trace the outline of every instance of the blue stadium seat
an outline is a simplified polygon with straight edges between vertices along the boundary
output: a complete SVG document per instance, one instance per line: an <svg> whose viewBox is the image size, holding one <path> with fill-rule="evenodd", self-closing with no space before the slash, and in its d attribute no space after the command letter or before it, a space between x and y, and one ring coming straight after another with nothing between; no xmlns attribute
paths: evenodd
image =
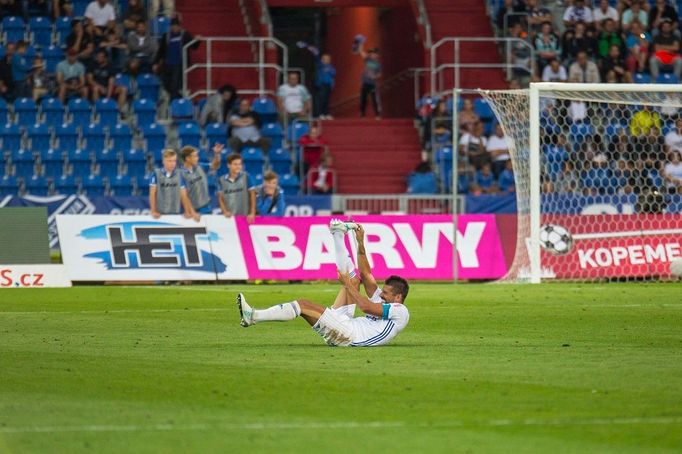
<svg viewBox="0 0 682 454"><path fill-rule="evenodd" d="M127 124L123 123L115 124L115 127L111 128L109 132L109 136L111 143L111 149L118 152L123 152L128 150L132 148L132 142L133 138L132 133L130 128Z"/></svg>
<svg viewBox="0 0 682 454"><path fill-rule="evenodd" d="M10 155L12 164L14 167L14 171L17 176L26 177L31 175L34 173L35 163L36 159L34 154L31 150L27 149L20 149L18 150L14 150Z"/></svg>
<svg viewBox="0 0 682 454"><path fill-rule="evenodd" d="M44 98L41 102L40 112L41 112L43 122L49 127L55 128L62 124L63 124L65 111L62 102L57 98Z"/></svg>
<svg viewBox="0 0 682 454"><path fill-rule="evenodd" d="M408 192L412 194L436 194L438 190L438 185L435 176L433 172L422 173L418 172L413 172L408 177L407 185L408 187Z"/></svg>
<svg viewBox="0 0 682 454"><path fill-rule="evenodd" d="M119 86L125 87L129 96L133 96L133 88L130 76L126 74L119 73L115 75L114 80L114 85Z"/></svg>
<svg viewBox="0 0 682 454"><path fill-rule="evenodd" d="M92 113L91 106L88 100L81 98L73 98L68 101L67 106L68 113L71 119L71 122L78 128L82 129L88 126L92 120Z"/></svg>
<svg viewBox="0 0 682 454"><path fill-rule="evenodd" d="M47 124L43 123L37 123L27 128L27 137L30 142L29 149L35 152L40 152L41 150L51 148L51 143L52 135Z"/></svg>
<svg viewBox="0 0 682 454"><path fill-rule="evenodd" d="M133 181L130 175L117 175L112 178L109 178L109 187L112 195L119 196L129 196L133 195L134 190L134 186Z"/></svg>
<svg viewBox="0 0 682 454"><path fill-rule="evenodd" d="M279 176L279 184L282 189L286 195L298 195L300 188L300 182L297 176L292 174L285 174Z"/></svg>
<svg viewBox="0 0 682 454"><path fill-rule="evenodd" d="M12 152L21 149L22 134L21 130L18 125L12 123L8 123L0 127L0 138L2 138L2 150L6 152Z"/></svg>
<svg viewBox="0 0 682 454"><path fill-rule="evenodd" d="M66 194L71 195L79 193L79 184L76 176L72 175L61 175L61 177L55 179L55 191L60 194Z"/></svg>
<svg viewBox="0 0 682 454"><path fill-rule="evenodd" d="M450 181L453 157L453 148L450 146L439 148L436 152L435 158L442 187L450 188Z"/></svg>
<svg viewBox="0 0 682 454"><path fill-rule="evenodd" d="M73 13L75 17L80 17L84 16L87 6L90 2L90 0L72 0L73 9Z"/></svg>
<svg viewBox="0 0 682 454"><path fill-rule="evenodd" d="M166 34L170 28L170 21L168 17L162 16L158 16L152 20L152 27L151 31L153 35L158 36Z"/></svg>
<svg viewBox="0 0 682 454"><path fill-rule="evenodd" d="M300 138L309 132L309 124L302 122L295 122L289 125L289 140L294 143L297 143Z"/></svg>
<svg viewBox="0 0 682 454"><path fill-rule="evenodd" d="M27 127L34 124L38 121L37 114L37 107L35 101L31 98L19 98L15 100L14 105L15 122L21 127Z"/></svg>
<svg viewBox="0 0 682 454"><path fill-rule="evenodd" d="M474 101L474 112L479 115L480 119L485 123L487 123L491 121L495 118L494 113L491 107L485 99L481 98L476 98Z"/></svg>
<svg viewBox="0 0 682 454"><path fill-rule="evenodd" d="M76 127L73 123L64 123L55 127L55 137L58 142L58 148L63 151L67 152L79 148L79 135L78 131Z"/></svg>
<svg viewBox="0 0 682 454"><path fill-rule="evenodd" d="M160 83L158 78L156 75L149 73L138 75L137 80L137 85L140 98L144 98L149 99L155 103L159 100L159 93Z"/></svg>
<svg viewBox="0 0 682 454"><path fill-rule="evenodd" d="M258 186L262 185L264 180L263 175L262 173L258 173L253 175L252 176L254 184L254 185Z"/></svg>
<svg viewBox="0 0 682 454"><path fill-rule="evenodd" d="M107 127L111 130L118 122L118 105L116 101L110 98L101 98L95 104L95 113L98 118L98 122L105 127Z"/></svg>
<svg viewBox="0 0 682 454"><path fill-rule="evenodd" d="M271 169L275 172L279 174L287 174L291 172L292 161L291 156L288 150L280 148L278 148L270 151L268 157Z"/></svg>
<svg viewBox="0 0 682 454"><path fill-rule="evenodd" d="M0 97L0 124L3 124L10 121L9 116L8 118L9 110L8 105L6 100L5 99Z"/></svg>
<svg viewBox="0 0 682 454"><path fill-rule="evenodd" d="M63 16L56 19L54 24L55 32L55 44L60 47L65 46L67 37L71 32L71 24L72 18Z"/></svg>
<svg viewBox="0 0 682 454"><path fill-rule="evenodd" d="M180 146L192 146L198 148L200 147L201 137L201 131L199 127L196 123L192 122L188 122L182 124L178 126L178 135Z"/></svg>
<svg viewBox="0 0 682 454"><path fill-rule="evenodd" d="M92 164L92 158L91 154L81 149L66 150L68 163L71 168L71 174L82 177L91 174Z"/></svg>
<svg viewBox="0 0 682 454"><path fill-rule="evenodd" d="M171 101L170 110L171 117L174 123L179 126L185 123L194 121L194 107L190 99L179 98L181 99L175 99Z"/></svg>
<svg viewBox="0 0 682 454"><path fill-rule="evenodd" d="M633 78L635 83L642 84L646 84L651 83L651 78L649 74L643 73L635 73Z"/></svg>
<svg viewBox="0 0 682 454"><path fill-rule="evenodd" d="M25 189L28 194L40 196L48 196L49 188L47 178L41 175L36 175L34 174L24 180Z"/></svg>
<svg viewBox="0 0 682 454"><path fill-rule="evenodd" d="M61 150L53 148L39 150L39 153L42 171L46 177L56 179L64 173L64 152Z"/></svg>
<svg viewBox="0 0 682 454"><path fill-rule="evenodd" d="M254 175L252 174L263 173L263 166L265 161L262 150L259 148L247 148L243 149L241 154L244 166L244 170L248 173Z"/></svg>
<svg viewBox="0 0 682 454"><path fill-rule="evenodd" d="M95 161L99 166L99 174L108 177L115 177L119 173L120 157L120 153L104 148L98 150L94 152Z"/></svg>
<svg viewBox="0 0 682 454"><path fill-rule="evenodd" d="M263 124L275 122L278 120L278 114L276 105L272 99L265 97L255 98L252 102L252 108L254 112L258 114L260 120Z"/></svg>
<svg viewBox="0 0 682 454"><path fill-rule="evenodd" d="M83 148L88 152L93 153L106 148L106 137L104 127L98 123L92 123L82 129L82 137L85 142Z"/></svg>
<svg viewBox="0 0 682 454"><path fill-rule="evenodd" d="M205 126L205 133L208 144L209 149L213 147L216 143L225 144L227 140L227 127L225 123L211 123Z"/></svg>
<svg viewBox="0 0 682 454"><path fill-rule="evenodd" d="M282 147L282 143L284 135L283 130L279 123L268 123L263 125L260 131L262 135L271 139L271 148L278 148Z"/></svg>
<svg viewBox="0 0 682 454"><path fill-rule="evenodd" d="M56 67L60 61L64 60L64 52L62 48L54 45L52 46L43 47L42 54L46 64L46 72L52 74L56 73Z"/></svg>
<svg viewBox="0 0 682 454"><path fill-rule="evenodd" d="M136 124L141 127L143 125L148 125L156 122L156 115L157 111L155 102L149 99L141 98L133 102L133 111L135 115L136 119Z"/></svg>
<svg viewBox="0 0 682 454"><path fill-rule="evenodd" d="M677 84L679 83L679 79L674 74L670 73L660 73L656 80L657 85L658 84Z"/></svg>
<svg viewBox="0 0 682 454"><path fill-rule="evenodd" d="M138 181L147 173L147 157L143 150L139 150L131 148L122 152L123 161L127 168L127 173L132 176L136 177Z"/></svg>
<svg viewBox="0 0 682 454"><path fill-rule="evenodd" d="M11 42L14 43L25 39L25 24L24 20L20 17L16 16L9 16L3 18L2 23L2 30L4 38L5 43Z"/></svg>
<svg viewBox="0 0 682 454"><path fill-rule="evenodd" d="M29 20L29 31L32 37L33 44L43 47L50 46L52 43L52 24L49 17L40 16L38 17L31 17Z"/></svg>
<svg viewBox="0 0 682 454"><path fill-rule="evenodd" d="M16 176L4 174L0 179L0 195L4 196L11 195L16 195L19 193L20 181Z"/></svg>
<svg viewBox="0 0 682 454"><path fill-rule="evenodd" d="M146 196L145 197L149 195L149 186L150 178L151 174L147 174L145 175L137 178L137 185L136 183L138 195L142 196Z"/></svg>
<svg viewBox="0 0 682 454"><path fill-rule="evenodd" d="M84 192L89 196L104 196L106 189L105 181L101 175L90 174L89 176L82 178L82 187Z"/></svg>
<svg viewBox="0 0 682 454"><path fill-rule="evenodd" d="M157 155L165 148L166 134L164 127L156 123L149 124L142 124L141 127L142 134L145 142L146 150L149 154Z"/></svg>

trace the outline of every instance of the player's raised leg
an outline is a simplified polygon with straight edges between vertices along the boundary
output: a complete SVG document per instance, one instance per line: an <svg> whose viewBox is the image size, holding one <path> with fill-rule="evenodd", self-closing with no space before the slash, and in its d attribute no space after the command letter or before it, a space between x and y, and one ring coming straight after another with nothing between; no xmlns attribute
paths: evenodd
<svg viewBox="0 0 682 454"><path fill-rule="evenodd" d="M312 326L316 323L325 309L323 306L301 299L272 306L265 309L255 309L248 304L243 294L239 293L236 300L240 313L240 324L244 327L248 327L254 324L262 322L285 321L289 321L301 316Z"/></svg>

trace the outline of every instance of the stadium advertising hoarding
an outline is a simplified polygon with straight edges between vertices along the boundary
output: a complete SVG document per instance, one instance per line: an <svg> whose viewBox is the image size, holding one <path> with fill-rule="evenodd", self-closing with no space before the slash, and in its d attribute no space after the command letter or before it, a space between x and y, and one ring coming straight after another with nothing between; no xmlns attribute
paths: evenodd
<svg viewBox="0 0 682 454"><path fill-rule="evenodd" d="M543 250L542 255L543 277L552 277L568 279L585 279L602 278L671 276L670 267L672 261L682 258L682 216L674 214L639 214L635 215L593 215L590 222L585 222L585 216L581 217L580 222L576 222L577 216L543 216L543 224L550 224L562 226L571 226L569 230L574 244L566 254L555 255Z"/></svg>
<svg viewBox="0 0 682 454"><path fill-rule="evenodd" d="M260 218L250 225L241 217L227 219L221 216L204 216L199 223L176 216L169 216L156 220L146 216L97 216L59 215L57 223L64 261L73 281L260 279L293 280L336 279L332 238L328 230L329 217L279 218ZM451 217L444 215L430 216L360 216L355 219L365 227L367 255L377 279L399 274L411 279L453 279L453 230ZM495 215L461 215L458 222L458 246L459 278L464 279L494 279L504 276L506 265ZM351 249L355 252L355 241L350 241Z"/></svg>
<svg viewBox="0 0 682 454"><path fill-rule="evenodd" d="M63 260L72 281L129 281L247 279L247 275L235 220L219 216L204 216L199 223L180 216L166 216L157 220L149 216L58 215L56 219Z"/></svg>
<svg viewBox="0 0 682 454"><path fill-rule="evenodd" d="M68 276L67 269L64 265L52 264L32 264L30 265L0 265L0 289L13 288L42 288L71 287L71 282Z"/></svg>

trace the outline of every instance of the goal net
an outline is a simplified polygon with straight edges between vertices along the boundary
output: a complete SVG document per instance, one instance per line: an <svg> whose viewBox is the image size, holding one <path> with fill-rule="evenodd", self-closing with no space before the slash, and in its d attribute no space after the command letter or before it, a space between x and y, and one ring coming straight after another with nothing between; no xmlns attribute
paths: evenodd
<svg viewBox="0 0 682 454"><path fill-rule="evenodd" d="M482 91L509 139L516 186L518 222L515 257L504 280L538 282L549 279L590 280L619 280L670 279L682 258L682 180L680 158L682 151L682 85L536 83L528 90Z"/></svg>

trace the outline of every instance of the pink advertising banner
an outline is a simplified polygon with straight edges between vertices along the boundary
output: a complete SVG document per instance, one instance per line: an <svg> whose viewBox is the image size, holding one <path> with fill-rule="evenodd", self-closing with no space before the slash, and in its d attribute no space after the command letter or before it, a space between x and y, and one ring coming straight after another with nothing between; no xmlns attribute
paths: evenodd
<svg viewBox="0 0 682 454"><path fill-rule="evenodd" d="M302 280L336 278L333 240L328 229L330 217L270 218L260 218L253 224L248 224L245 218L238 217L236 223L250 279ZM383 215L379 216L359 216L354 219L363 225L366 235L365 243L367 255L375 276L380 279L396 274L412 279L448 280L453 278L453 232L452 219L449 215L395 216ZM460 279L497 279L504 275L507 268L495 216L483 214L479 215L463 215L458 218L458 259ZM355 242L347 235L347 244L352 253L352 259L356 262Z"/></svg>

